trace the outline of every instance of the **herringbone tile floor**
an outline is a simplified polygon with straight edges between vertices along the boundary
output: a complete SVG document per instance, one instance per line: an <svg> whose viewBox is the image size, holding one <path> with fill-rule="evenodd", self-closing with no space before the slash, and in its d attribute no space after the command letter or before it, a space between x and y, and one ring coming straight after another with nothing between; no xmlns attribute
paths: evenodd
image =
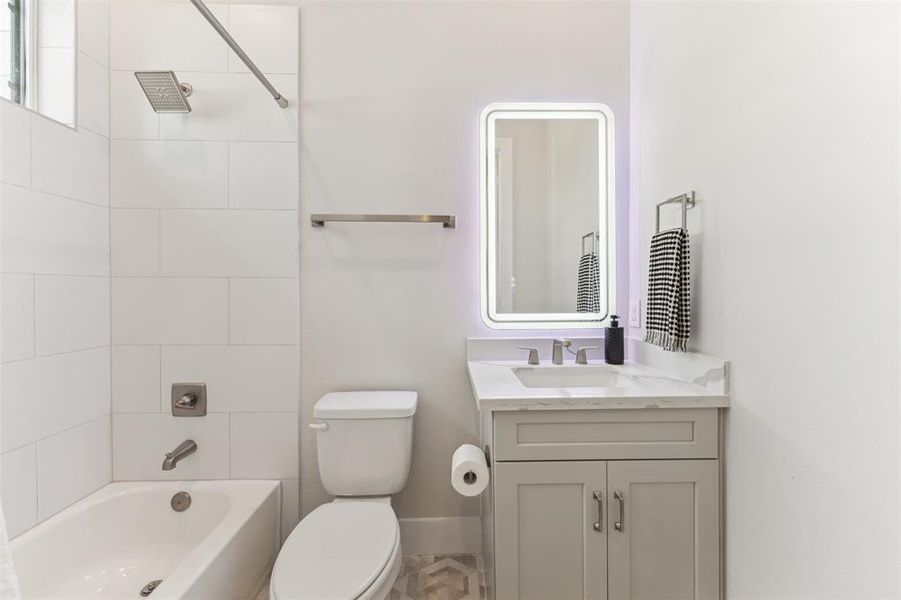
<svg viewBox="0 0 901 600"><path fill-rule="evenodd" d="M485 596L484 578L479 557L473 554L461 554L459 555L427 555L404 557L400 572L394 584L389 600L484 600Z"/></svg>
<svg viewBox="0 0 901 600"><path fill-rule="evenodd" d="M460 554L458 555L425 555L404 557L401 568L388 600L485 600L486 596L483 570L480 557L474 554ZM256 600L269 600L268 581Z"/></svg>

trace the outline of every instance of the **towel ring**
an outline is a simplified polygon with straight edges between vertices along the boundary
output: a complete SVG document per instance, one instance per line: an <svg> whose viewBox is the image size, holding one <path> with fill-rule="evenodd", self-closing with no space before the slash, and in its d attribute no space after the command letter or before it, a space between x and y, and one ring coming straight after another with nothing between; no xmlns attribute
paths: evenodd
<svg viewBox="0 0 901 600"><path fill-rule="evenodd" d="M655 232L660 233L660 210L662 206L674 203L681 203L682 215L682 229L687 231L687 209L695 207L695 192L691 190L691 192L670 198L657 204L656 209Z"/></svg>

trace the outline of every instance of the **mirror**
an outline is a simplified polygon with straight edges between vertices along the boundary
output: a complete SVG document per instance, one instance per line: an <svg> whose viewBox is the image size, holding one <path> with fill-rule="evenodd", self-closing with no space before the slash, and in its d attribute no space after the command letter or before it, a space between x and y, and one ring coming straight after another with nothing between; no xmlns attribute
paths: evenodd
<svg viewBox="0 0 901 600"><path fill-rule="evenodd" d="M75 0L9 0L5 14L0 20L0 78L5 84L0 86L0 96L69 126L75 125L75 61L76 55Z"/></svg>
<svg viewBox="0 0 901 600"><path fill-rule="evenodd" d="M550 329L599 327L599 322L614 312L614 257L613 116L608 107L600 104L519 103L497 103L483 109L481 121L481 304L483 321L492 328Z"/></svg>

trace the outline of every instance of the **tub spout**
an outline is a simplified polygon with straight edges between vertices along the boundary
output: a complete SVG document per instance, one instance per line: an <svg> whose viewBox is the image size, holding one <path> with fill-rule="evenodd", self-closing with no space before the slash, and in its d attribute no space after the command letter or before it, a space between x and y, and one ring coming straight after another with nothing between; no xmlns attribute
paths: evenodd
<svg viewBox="0 0 901 600"><path fill-rule="evenodd" d="M197 450L197 443L190 439L181 443L172 451L166 454L162 466L162 471L169 471L174 469L179 461L184 458L193 453Z"/></svg>

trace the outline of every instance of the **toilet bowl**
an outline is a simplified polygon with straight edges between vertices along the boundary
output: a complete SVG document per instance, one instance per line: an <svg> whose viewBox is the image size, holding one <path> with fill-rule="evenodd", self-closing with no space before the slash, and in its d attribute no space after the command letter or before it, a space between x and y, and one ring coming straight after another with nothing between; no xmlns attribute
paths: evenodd
<svg viewBox="0 0 901 600"><path fill-rule="evenodd" d="M412 455L413 421L417 402L417 393L404 391L381 392L347 392L326 394L314 407L314 422L309 425L316 433L320 476L326 490L337 497L331 502L320 506L308 514L287 537L274 566L270 586L270 600L382 600L388 596L400 568L402 555L398 520L391 506L390 495L402 490L408 477Z"/></svg>
<svg viewBox="0 0 901 600"><path fill-rule="evenodd" d="M293 531L284 544L275 564L270 589L270 600L346 600L350 599L381 600L387 598L401 565L400 533L397 519L387 499L383 502L372 500L337 500L319 507L310 513Z"/></svg>

